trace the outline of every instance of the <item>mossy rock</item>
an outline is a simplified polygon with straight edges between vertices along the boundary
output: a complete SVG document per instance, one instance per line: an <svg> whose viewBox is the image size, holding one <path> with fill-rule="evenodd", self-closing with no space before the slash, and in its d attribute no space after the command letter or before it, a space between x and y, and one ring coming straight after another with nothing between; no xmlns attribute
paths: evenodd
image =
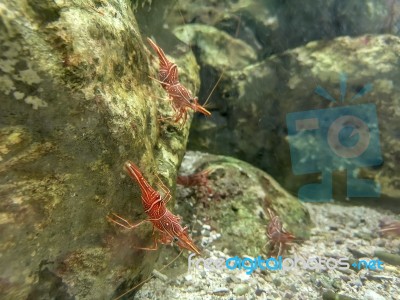
<svg viewBox="0 0 400 300"><path fill-rule="evenodd" d="M196 220L208 225L222 236L212 244L222 251L226 248L230 255L246 255L255 256L269 253L269 248L264 246L268 243L267 230L270 219L268 209L272 210L283 223L283 228L296 236L297 241L308 239L312 225L308 211L302 203L283 189L271 176L259 169L245 162L229 157L190 151L186 153L180 172L184 174L193 174L205 170L210 170L207 186L211 191L211 197L204 186L186 187L179 187L176 211L182 215L184 220L192 219L193 234L201 239L201 232L197 229ZM189 188L192 192L186 193ZM203 245L205 249L209 245Z"/></svg>
<svg viewBox="0 0 400 300"><path fill-rule="evenodd" d="M148 75L156 76L158 63L144 43L130 5L132 1L6 1L0 3L0 194L1 258L0 295L8 299L42 298L83 299L104 299L116 296L148 276L159 252L134 250L135 246L144 246L151 241L151 228L145 227L134 232L125 232L107 221L106 216L113 211L134 222L146 218L141 204L139 187L123 172L122 166L127 159L135 162L152 185L157 182L157 174L174 193L176 174L185 150L190 120L181 130L179 125L158 120L174 113L170 103L165 100L165 91ZM198 86L197 65L192 54L181 58L186 63L182 75L195 86Z"/></svg>
<svg viewBox="0 0 400 300"><path fill-rule="evenodd" d="M370 179L381 185L381 195L370 203L378 205L385 203L398 210L399 188L399 173L396 166L400 139L395 133L399 131L398 113L399 85L398 53L400 48L400 38L392 35L366 35L354 38L342 37L327 41L316 41L271 57L243 69L226 73L215 93L223 96L214 109L212 119L196 118L192 127L189 149L233 156L265 169L290 192L297 195L300 188L304 184L321 182L320 173L295 175L293 171L286 118L289 113L310 111L320 109L334 109L338 107L366 104L376 105L380 141L380 145L375 144L381 151L384 164L371 166L360 163L357 177L361 179ZM321 171L333 172L333 200L343 200L347 198L346 187L347 181L345 169L338 165L333 170L321 160ZM347 74L346 94L342 102L340 92L340 77L342 73ZM314 92L318 86L324 88L336 101L329 101ZM303 145L305 160L309 149L316 150L310 139L305 139ZM374 88L362 96L353 98L369 83ZM367 197L352 198L364 203L368 201ZM323 155L327 148L320 147L320 151Z"/></svg>

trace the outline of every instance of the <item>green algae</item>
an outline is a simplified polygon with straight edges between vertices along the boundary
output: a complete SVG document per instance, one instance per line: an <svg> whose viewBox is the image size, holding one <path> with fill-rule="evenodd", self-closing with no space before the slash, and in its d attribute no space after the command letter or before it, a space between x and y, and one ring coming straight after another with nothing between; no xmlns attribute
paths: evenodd
<svg viewBox="0 0 400 300"><path fill-rule="evenodd" d="M148 252L134 249L134 245L142 245L151 241L151 227L143 227L134 232L127 232L109 223L105 217L112 212L118 213L133 222L146 218L141 205L139 188L122 170L123 163L129 159L137 164L151 184L155 184L160 176L173 193L176 173L185 149L190 121L180 130L177 124L159 121L159 117L172 116L173 110L159 84L150 79L148 75L156 76L158 66L143 41L129 1L89 1L53 2L31 1L27 3L21 0L1 3L0 42L2 50L0 57L0 100L2 104L2 123L0 129L0 175L0 193L2 197L0 221L4 227L1 238L2 250L1 267L10 284L19 288L10 290L9 297L25 298L29 295L39 297L59 291L64 297L99 298L109 297L134 284L150 273L158 252ZM187 64L181 73L187 82L198 86L197 63L189 51L181 60Z"/></svg>
<svg viewBox="0 0 400 300"><path fill-rule="evenodd" d="M295 235L298 240L308 239L310 233L311 223L309 213L299 200L289 194L269 175L245 162L229 157L219 156L194 152L187 152L187 159L191 162L193 169L199 171L206 168L212 170L209 176L209 186L214 194L205 209L203 205L205 199L197 199L197 203L190 210L187 202L191 203L189 199L178 199L180 205L177 211L184 216L194 215L196 219L203 220L221 234L221 238L214 243L220 249L227 249L230 255L245 255L255 256L268 253L270 251L265 247L268 241L267 234L267 228L270 220L267 209L273 209L282 221L284 228Z"/></svg>

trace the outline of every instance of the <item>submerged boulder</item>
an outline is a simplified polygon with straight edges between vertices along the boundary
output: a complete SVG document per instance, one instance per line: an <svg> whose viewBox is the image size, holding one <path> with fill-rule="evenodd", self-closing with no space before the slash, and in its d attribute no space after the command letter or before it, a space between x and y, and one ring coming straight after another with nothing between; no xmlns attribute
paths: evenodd
<svg viewBox="0 0 400 300"><path fill-rule="evenodd" d="M201 68L201 78L200 99L208 99L211 89L213 93L208 104L214 115L207 119L202 116L196 116L192 128L188 149L234 156L258 166L267 171L290 191L297 194L303 184L325 180L320 171L339 173L346 169L340 163L330 169L324 165L312 174L293 176L285 116L289 113L349 104L330 103L313 92L319 86L330 92L332 97L340 100L340 73L347 74L347 102L360 92L365 85L371 84L373 91L357 98L357 104L376 103L383 157L373 154L384 164L367 163L367 169L351 170L348 175L339 174L333 181L335 194L326 196L324 200L350 198L355 194L362 195L366 181L359 181L358 191L347 193L348 177L355 182L359 178L376 181L368 189L371 195L383 195L374 198L378 202L383 199L389 204L399 198L398 175L393 166L396 159L395 146L397 142L396 128L396 91L398 39L400 14L398 1L373 0L363 1L326 1L319 3L238 0L221 2L206 1L200 5L192 2L179 2L171 14L174 23L190 23L175 30L181 39L189 40L194 49ZM305 140L303 144L297 143L296 148L310 149L319 146ZM253 51L252 55L243 56L243 49L249 48ZM231 37L227 40L220 31L227 32ZM216 88L212 88L222 74L222 79ZM258 63L253 62L253 55L257 56ZM327 150L322 147L318 152L323 153ZM247 47L234 46L247 43ZM356 197L365 202L366 197ZM389 122L382 124L382 117Z"/></svg>
<svg viewBox="0 0 400 300"><path fill-rule="evenodd" d="M6 1L0 3L0 172L0 240L1 256L0 295L8 299L43 298L73 299L78 298L102 299L109 298L146 277L150 273L158 252L134 250L135 246L144 247L151 243L151 226L124 234L121 229L110 224L105 217L113 211L133 222L146 218L141 204L139 187L126 176L122 169L123 163L129 159L138 164L149 183L156 184L158 175L173 191L178 166L184 154L190 121L180 130L178 125L158 120L173 113L170 103L164 100L165 93L157 82L148 78L157 76L158 61L146 48L131 8L131 1L60 1ZM181 72L192 86L199 86L196 74L198 68L192 54L182 58L186 68Z"/></svg>
<svg viewBox="0 0 400 300"><path fill-rule="evenodd" d="M304 184L321 182L321 172L328 172L336 185L332 198L341 199L353 196L346 191L349 176L372 180L377 192L375 199L399 199L399 173L396 167L400 140L397 133L400 129L398 119L399 79L398 54L400 47L400 39L392 35L368 35L355 38L342 37L329 41L319 41L276 55L240 70L226 73L216 93L224 96L221 106L214 110L213 119L197 118L193 124L189 148L237 157L266 170L288 190L296 194ZM367 153L373 157L357 163L353 173L346 175L346 165L332 163L334 155L327 159L327 144L328 134L318 143L306 136L295 145L290 145L288 117L292 113L299 113L315 110L323 110L328 113L338 108L356 111L356 115L367 123L374 137L369 144L372 150ZM316 164L318 168L315 172L293 173L292 165L296 163L291 155L292 149L298 149L297 162L301 161L303 165ZM358 105L367 105L377 107L373 123L371 111L361 109Z"/></svg>
<svg viewBox="0 0 400 300"><path fill-rule="evenodd" d="M185 156L180 171L181 176L197 174L203 171L207 170L206 181L196 182L201 185L185 186L178 186L177 203L175 209L185 220L191 220L191 226L194 237L199 239L198 243L206 249L213 247L225 251L230 255L244 255L255 256L269 253L267 230L271 220L268 210L272 211L281 220L284 229L295 235L297 242L309 238L310 230L312 225L308 211L302 203L283 189L270 175L244 162L231 157L214 155L205 153L188 151Z"/></svg>
<svg viewBox="0 0 400 300"><path fill-rule="evenodd" d="M363 1L353 0L344 1L328 0L321 2L312 2L269 0L265 1L235 0L221 1L217 3L213 0L205 0L201 2L195 1L179 1L170 14L169 18L173 24L194 23L205 24L226 31L231 35L244 41L254 49L260 57L264 58L272 54L280 53L292 48L301 46L309 42L317 40L329 40L339 36L357 36L365 34L374 34L389 33L399 35L400 29L400 5L397 1L379 0L367 0Z"/></svg>

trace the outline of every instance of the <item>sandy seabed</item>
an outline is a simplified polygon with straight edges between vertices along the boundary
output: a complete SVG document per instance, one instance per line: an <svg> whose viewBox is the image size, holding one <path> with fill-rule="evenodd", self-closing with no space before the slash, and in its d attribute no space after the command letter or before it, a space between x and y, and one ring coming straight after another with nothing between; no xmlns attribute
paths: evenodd
<svg viewBox="0 0 400 300"><path fill-rule="evenodd" d="M182 300L221 299L333 299L334 294L344 295L356 299L400 299L400 268L384 261L381 266L384 270L379 270L375 264L376 270L358 269L353 267L340 269L336 268L321 270L311 270L299 267L286 272L256 269L251 275L246 274L246 270L230 270L226 268L210 270L205 270L202 263L199 269L192 268L184 274L172 279L154 278L141 287L134 299L178 299ZM381 237L378 233L380 219L395 220L395 215L387 211L358 206L345 206L333 204L314 204L306 203L315 226L312 230L310 239L301 243L294 245L290 251L284 254L283 258L301 257L307 259L316 256L335 259L348 258L351 263L362 260L369 261L379 259L374 255L377 250L399 255L400 249L400 238L391 236ZM219 237L219 232L211 231L208 237L204 237L208 246L204 251L204 258L229 258L226 249L215 249L211 242Z"/></svg>

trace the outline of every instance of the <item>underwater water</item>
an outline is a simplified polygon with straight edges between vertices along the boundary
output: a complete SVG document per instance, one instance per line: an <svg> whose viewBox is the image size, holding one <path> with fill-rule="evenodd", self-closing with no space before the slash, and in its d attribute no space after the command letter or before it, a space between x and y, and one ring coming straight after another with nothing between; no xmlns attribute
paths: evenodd
<svg viewBox="0 0 400 300"><path fill-rule="evenodd" d="M400 0L350 0L300 1L258 0L190 1L176 0L0 1L0 299L325 299L400 299L400 11Z"/></svg>

